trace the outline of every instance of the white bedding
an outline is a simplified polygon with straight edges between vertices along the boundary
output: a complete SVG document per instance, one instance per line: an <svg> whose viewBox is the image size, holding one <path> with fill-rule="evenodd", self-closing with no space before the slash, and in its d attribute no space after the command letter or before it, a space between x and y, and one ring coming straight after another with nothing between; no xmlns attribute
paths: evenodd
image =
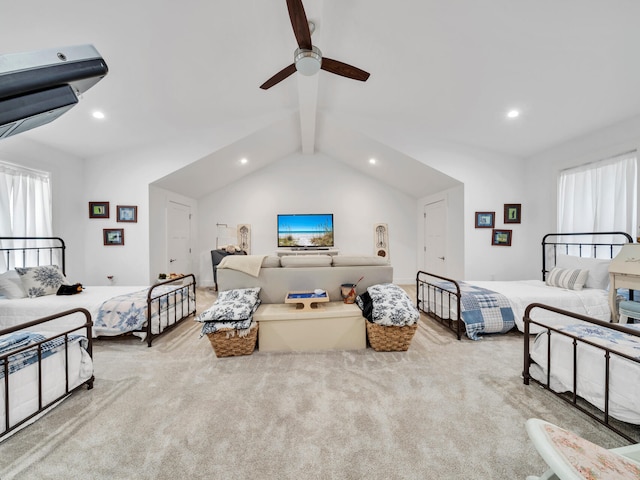
<svg viewBox="0 0 640 480"><path fill-rule="evenodd" d="M10 427L38 411L38 366L36 362L9 375L9 415ZM43 359L42 366L43 406L65 394L65 357L64 348L60 347L56 353ZM86 350L82 348L78 340L69 344L68 354L69 390L71 390L89 379L93 374L93 362ZM5 431L5 387L4 378L0 382L0 435ZM48 336L46 331L38 330L38 333Z"/></svg>
<svg viewBox="0 0 640 480"><path fill-rule="evenodd" d="M633 424L640 424L640 364L611 354L610 372L609 414L616 419ZM603 350L578 342L577 357L578 366L577 385L577 395L604 411L605 358ZM573 352L572 339L564 335L551 332L551 375L549 387L556 392L573 392ZM635 358L640 355L640 342L637 338L619 332L593 325L585 326L584 322L578 326L566 327L571 331L582 328L586 330L589 340L623 352ZM533 364L530 369L531 376L542 383L547 384L547 335L543 333L536 337L529 356L538 364Z"/></svg>
<svg viewBox="0 0 640 480"><path fill-rule="evenodd" d="M610 309L608 301L608 290L588 288L581 290L570 290L549 286L539 280L523 280L521 281L471 281L467 283L491 290L501 294L508 298L514 314L516 325L519 331L524 332L524 325L523 318L526 307L532 303L541 303L558 308L585 315L604 321L610 322ZM540 309L534 309L531 316L532 319L552 326L574 323L578 320ZM537 333L543 329L531 324L531 333Z"/></svg>
<svg viewBox="0 0 640 480"><path fill-rule="evenodd" d="M86 308L90 313L92 318L96 318L99 307L105 301L113 297L149 288L148 286L86 286L84 290L79 294L67 296L49 295L33 298L10 299L0 298L0 329L10 327L66 310L73 308ZM59 319L47 324L48 328L58 331L85 323L85 317L81 313Z"/></svg>

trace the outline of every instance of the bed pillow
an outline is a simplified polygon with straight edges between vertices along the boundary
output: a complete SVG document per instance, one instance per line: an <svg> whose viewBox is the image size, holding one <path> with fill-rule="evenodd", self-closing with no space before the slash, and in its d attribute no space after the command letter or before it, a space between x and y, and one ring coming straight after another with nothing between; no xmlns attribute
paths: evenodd
<svg viewBox="0 0 640 480"><path fill-rule="evenodd" d="M554 267L548 275L545 283L550 286L574 290L582 290L587 279L589 271L584 269L570 269Z"/></svg>
<svg viewBox="0 0 640 480"><path fill-rule="evenodd" d="M601 259L568 255L562 254L558 254L556 260L556 266L562 268L572 268L585 269L589 271L586 283L584 288L594 288L606 290L609 285L609 272L608 270L611 259Z"/></svg>
<svg viewBox="0 0 640 480"><path fill-rule="evenodd" d="M58 266L54 265L20 268L16 267L16 271L20 277L23 288L29 298L33 298L48 295L55 295L61 284L69 285L69 283L60 270Z"/></svg>
<svg viewBox="0 0 640 480"><path fill-rule="evenodd" d="M1 274L0 275L0 296L9 299L25 298L27 295L22 285L21 278L15 270L10 270Z"/></svg>

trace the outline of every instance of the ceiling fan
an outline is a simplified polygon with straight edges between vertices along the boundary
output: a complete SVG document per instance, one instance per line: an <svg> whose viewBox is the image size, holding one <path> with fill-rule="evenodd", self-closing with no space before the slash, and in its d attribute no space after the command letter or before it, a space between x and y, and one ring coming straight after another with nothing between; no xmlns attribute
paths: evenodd
<svg viewBox="0 0 640 480"><path fill-rule="evenodd" d="M370 74L358 68L339 61L322 56L322 52L311 43L311 30L301 0L287 0L287 5L291 22L298 45L294 55L294 63L281 70L259 87L263 89L268 89L285 79L297 71L304 75L309 76L316 74L320 69L349 78L361 81L365 81L369 78Z"/></svg>

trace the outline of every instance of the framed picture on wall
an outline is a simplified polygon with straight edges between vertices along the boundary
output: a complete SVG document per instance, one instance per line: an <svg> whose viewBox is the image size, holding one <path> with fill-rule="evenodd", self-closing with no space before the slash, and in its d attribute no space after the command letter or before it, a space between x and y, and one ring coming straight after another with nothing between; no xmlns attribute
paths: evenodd
<svg viewBox="0 0 640 480"><path fill-rule="evenodd" d="M124 229L103 229L103 240L105 246L118 245L124 245Z"/></svg>
<svg viewBox="0 0 640 480"><path fill-rule="evenodd" d="M125 206L117 205L117 222L133 222L133 223L137 222L137 206Z"/></svg>
<svg viewBox="0 0 640 480"><path fill-rule="evenodd" d="M475 212L475 228L493 228L495 219L495 212Z"/></svg>
<svg viewBox="0 0 640 480"><path fill-rule="evenodd" d="M497 246L511 246L512 236L512 230L493 229L492 234L492 245Z"/></svg>
<svg viewBox="0 0 640 480"><path fill-rule="evenodd" d="M517 224L521 223L521 204L504 204L504 224Z"/></svg>
<svg viewBox="0 0 640 480"><path fill-rule="evenodd" d="M89 218L109 218L109 202L89 202Z"/></svg>

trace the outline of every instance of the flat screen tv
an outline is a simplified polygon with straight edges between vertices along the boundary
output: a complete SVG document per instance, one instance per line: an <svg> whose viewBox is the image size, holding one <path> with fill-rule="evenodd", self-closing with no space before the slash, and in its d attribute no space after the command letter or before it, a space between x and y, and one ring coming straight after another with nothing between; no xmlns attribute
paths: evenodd
<svg viewBox="0 0 640 480"><path fill-rule="evenodd" d="M277 214L278 247L306 247L311 248L334 247L334 233L333 214Z"/></svg>

